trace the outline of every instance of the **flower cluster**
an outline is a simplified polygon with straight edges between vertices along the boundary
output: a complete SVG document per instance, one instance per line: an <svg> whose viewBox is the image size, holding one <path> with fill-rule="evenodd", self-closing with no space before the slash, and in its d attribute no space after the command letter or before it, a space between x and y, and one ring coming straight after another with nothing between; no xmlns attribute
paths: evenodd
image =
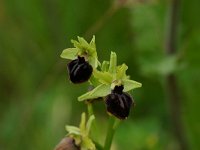
<svg viewBox="0 0 200 150"><path fill-rule="evenodd" d="M73 60L68 63L68 69L69 77L72 83L82 83L88 81L94 88L90 91L78 97L78 101L92 100L97 98L101 98L104 100L107 110L108 114L112 115L122 120L128 118L130 110L134 103L132 96L129 94L127 92L133 89L141 87L141 83L129 79L130 77L126 75L126 71L128 68L127 64L117 65L117 57L116 53L112 52L110 56L110 61L105 61L101 64L98 60L94 35L90 43L89 43L82 38L78 36L78 41L72 40L73 45L74 43L74 48L69 48L62 51L61 57L63 58Z"/></svg>

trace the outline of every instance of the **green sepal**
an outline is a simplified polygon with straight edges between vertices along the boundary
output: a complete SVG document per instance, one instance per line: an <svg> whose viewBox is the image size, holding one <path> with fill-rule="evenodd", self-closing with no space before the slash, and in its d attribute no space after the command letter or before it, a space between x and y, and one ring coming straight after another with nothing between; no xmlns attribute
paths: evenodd
<svg viewBox="0 0 200 150"><path fill-rule="evenodd" d="M116 72L117 60L117 56L115 52L111 52L110 59L109 73L115 74Z"/></svg>
<svg viewBox="0 0 200 150"><path fill-rule="evenodd" d="M77 58L78 52L79 50L76 48L68 48L64 50L63 50L60 56L61 58L73 60Z"/></svg>
<svg viewBox="0 0 200 150"><path fill-rule="evenodd" d="M122 91L126 92L132 90L136 88L139 88L143 85L142 84L138 82L133 80L125 79L126 80L122 80L122 84L124 85L124 90Z"/></svg>
<svg viewBox="0 0 200 150"><path fill-rule="evenodd" d="M100 62L98 60L96 52L95 54L91 55L93 56L88 57L88 61L90 65L91 64L93 68L97 68L98 66L99 64L100 66Z"/></svg>
<svg viewBox="0 0 200 150"><path fill-rule="evenodd" d="M101 97L105 97L106 96L111 92L110 85L102 84L100 84L100 85L93 89L93 90L86 93L78 97L78 101L82 101L86 100L93 99Z"/></svg>
<svg viewBox="0 0 200 150"><path fill-rule="evenodd" d="M113 77L111 73L107 72L101 72L97 70L94 70L93 73L94 77L98 79L100 83L105 84L111 84L113 80Z"/></svg>
<svg viewBox="0 0 200 150"><path fill-rule="evenodd" d="M80 135L80 129L78 127L72 126L67 125L66 127L65 125L65 129L69 132L67 133L70 134Z"/></svg>
<svg viewBox="0 0 200 150"><path fill-rule="evenodd" d="M95 87L101 84L98 80L98 79L93 76L95 75L92 75L89 80L89 84L93 87Z"/></svg>
<svg viewBox="0 0 200 150"><path fill-rule="evenodd" d="M91 115L88 120L86 126L86 134L88 135L90 131L92 124L93 120L95 119L94 115Z"/></svg>
<svg viewBox="0 0 200 150"><path fill-rule="evenodd" d="M86 114L84 113L82 113L81 117L81 121L79 126L81 134L82 135L86 135Z"/></svg>
<svg viewBox="0 0 200 150"><path fill-rule="evenodd" d="M93 49L97 50L96 49L95 36L93 34L93 37L91 41L90 40L90 45Z"/></svg>

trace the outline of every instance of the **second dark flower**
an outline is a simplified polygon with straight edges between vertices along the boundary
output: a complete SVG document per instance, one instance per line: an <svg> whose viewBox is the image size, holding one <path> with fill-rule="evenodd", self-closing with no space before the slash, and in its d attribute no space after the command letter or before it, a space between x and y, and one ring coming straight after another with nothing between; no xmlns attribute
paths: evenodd
<svg viewBox="0 0 200 150"><path fill-rule="evenodd" d="M128 93L124 92L123 91L123 87L122 85L120 86L115 86L114 90L112 90L111 95L110 93L107 97L106 95L105 101L108 113L109 113L120 119L126 119L129 115L130 109L133 103L133 99L132 98Z"/></svg>

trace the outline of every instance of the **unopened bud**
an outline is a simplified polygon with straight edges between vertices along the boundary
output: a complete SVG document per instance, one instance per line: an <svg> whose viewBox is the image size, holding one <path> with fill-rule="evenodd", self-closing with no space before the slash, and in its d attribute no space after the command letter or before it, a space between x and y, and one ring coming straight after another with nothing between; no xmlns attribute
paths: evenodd
<svg viewBox="0 0 200 150"><path fill-rule="evenodd" d="M75 142L73 138L69 137L64 137L66 138L63 138L60 142L55 148L54 150L80 150L80 148L79 147L75 145Z"/></svg>

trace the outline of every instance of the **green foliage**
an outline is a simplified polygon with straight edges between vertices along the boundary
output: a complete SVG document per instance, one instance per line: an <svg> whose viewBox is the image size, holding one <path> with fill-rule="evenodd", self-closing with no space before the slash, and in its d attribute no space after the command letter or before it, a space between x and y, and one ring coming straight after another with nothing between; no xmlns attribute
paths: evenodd
<svg viewBox="0 0 200 150"><path fill-rule="evenodd" d="M112 4L112 1L104 0L103 1L81 0L76 1L72 0L47 1L33 0L25 1L1 0L0 5L0 97L0 149L9 150L35 149L40 150L48 150L53 148L65 134L64 126L67 124L79 124L79 115L83 110L84 103L77 103L77 95L81 95L83 91L87 91L87 85L81 85L79 86L70 84L63 68L66 68L66 61L62 59L59 60L59 55L65 47L71 47L69 41L79 35L84 36L87 40L91 39L91 35L86 34L93 24L99 20ZM98 45L99 54L98 52L99 59L108 58L111 49L117 53L119 65L125 62L129 66L128 73L134 79L143 83L143 88L131 92L136 102L136 106L130 117L130 121L121 126L116 134L116 144L112 148L119 149L130 150L130 147L140 150L145 149L156 149L160 150L167 149L177 149L175 140L170 133L171 129L168 116L165 91L163 84L163 75L167 72L171 72L175 68L182 97L183 114L182 115L189 140L191 144L191 150L200 149L199 111L200 99L199 91L200 87L199 70L200 58L200 43L200 33L199 0L187 1L182 1L180 17L178 51L181 57L177 60L184 64L183 69L176 70L177 63L173 63L177 58L170 62L170 69L165 69L169 67L168 61L163 52L163 48L165 29L166 11L168 2L164 1L157 1L147 3L131 4L127 7L119 10L112 15L108 13L104 16L112 16L107 18L105 22L99 22L103 25L94 34L99 38L95 41ZM106 127L106 121L103 104L95 105L96 114L101 118L97 122L102 123L102 127ZM159 138L153 148L149 146L148 142L144 141L145 137L154 142L155 136ZM107 71L108 67L108 62L104 62L101 66L103 71ZM100 135L106 131L100 129ZM161 73L156 70L162 70ZM161 69L157 68L161 65Z"/></svg>

